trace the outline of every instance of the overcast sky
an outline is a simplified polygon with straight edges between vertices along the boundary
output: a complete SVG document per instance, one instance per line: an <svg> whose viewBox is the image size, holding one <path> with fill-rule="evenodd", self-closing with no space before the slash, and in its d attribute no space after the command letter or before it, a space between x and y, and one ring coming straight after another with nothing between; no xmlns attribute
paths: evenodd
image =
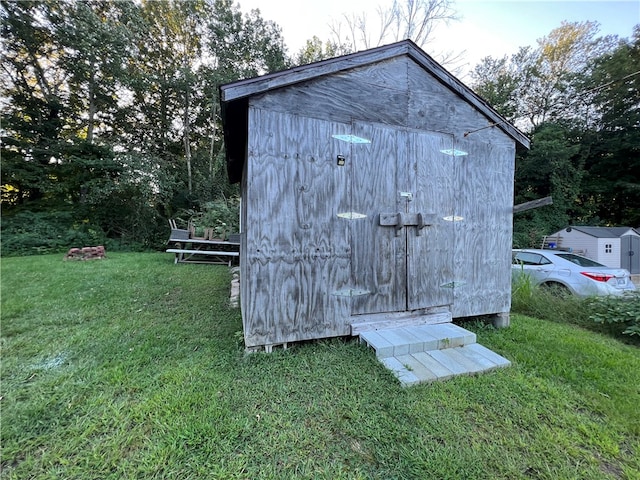
<svg viewBox="0 0 640 480"><path fill-rule="evenodd" d="M437 28L433 41L424 47L427 53L435 55L447 51L457 53L466 52L460 65L470 70L485 56L499 57L516 52L520 46L536 45L536 40L547 35L564 20L571 22L588 20L600 22L602 35L613 34L627 38L631 37L633 26L640 23L640 0L599 0L595 1L553 0L456 0L455 7L461 20ZM369 16L374 16L378 5L388 5L392 0L296 0L236 0L244 11L256 8L260 9L262 18L275 21L282 29L283 35L290 54L296 53L314 34L324 41L330 37L328 25L333 21L340 20L343 14L370 12ZM460 72L461 80L466 80L464 72Z"/></svg>

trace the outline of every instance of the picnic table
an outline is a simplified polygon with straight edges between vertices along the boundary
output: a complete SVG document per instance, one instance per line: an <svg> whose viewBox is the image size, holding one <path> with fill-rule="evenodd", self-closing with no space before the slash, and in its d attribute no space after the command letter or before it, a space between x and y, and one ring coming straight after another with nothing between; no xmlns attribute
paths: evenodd
<svg viewBox="0 0 640 480"><path fill-rule="evenodd" d="M175 254L175 263L194 263L227 264L229 267L239 259L240 242L238 234L231 234L227 240L211 238L195 237L193 228L185 229L178 229L175 225L175 221L170 220L171 232L170 238L167 242L168 247L165 252Z"/></svg>

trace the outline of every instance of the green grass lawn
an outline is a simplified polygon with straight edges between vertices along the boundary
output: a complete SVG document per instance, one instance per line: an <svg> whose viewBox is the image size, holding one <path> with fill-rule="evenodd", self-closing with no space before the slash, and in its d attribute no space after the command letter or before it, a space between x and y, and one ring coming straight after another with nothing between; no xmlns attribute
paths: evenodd
<svg viewBox="0 0 640 480"><path fill-rule="evenodd" d="M640 479L640 349L576 326L513 315L511 328L502 330L475 327L479 342L512 360L512 367L475 377L461 377L440 383L403 388L368 350L348 338L307 343L270 354L244 354L240 310L227 307L230 276L226 266L174 265L171 254L112 254L104 261L62 262L62 255L2 259L2 377L1 390L2 479L217 479L304 478L450 479Z"/></svg>

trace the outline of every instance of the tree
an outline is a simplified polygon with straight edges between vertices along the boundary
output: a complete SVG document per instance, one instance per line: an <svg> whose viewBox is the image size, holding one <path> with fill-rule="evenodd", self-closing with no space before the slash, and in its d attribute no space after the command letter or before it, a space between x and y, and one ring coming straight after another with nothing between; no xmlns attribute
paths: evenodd
<svg viewBox="0 0 640 480"><path fill-rule="evenodd" d="M62 55L62 48L49 27L49 19L54 7L46 2L14 2L2 1L0 5L2 18L2 94L8 105L2 112L3 137L2 174L3 191L7 192L8 186L12 187L12 194L6 199L21 204L32 199L42 199L52 187L53 177L48 173L55 169L56 153L64 146L61 134L65 123L64 72L57 60Z"/></svg>
<svg viewBox="0 0 640 480"><path fill-rule="evenodd" d="M532 150L516 159L516 203L552 194L554 205L516 216L514 228L514 241L517 246L536 246L542 236L571 224L616 225L637 226L640 222L640 137L638 130L640 118L640 26L637 26L631 41L622 39L614 49L609 49L609 38L593 49L601 53L592 59L587 60L566 54L566 49L560 48L555 58L547 51L548 57L555 61L556 77L561 77L560 72L566 72L566 90L545 94L544 89L536 90L541 111L546 110L546 121L532 130ZM564 37L556 35L553 40L562 47ZM489 71L490 64L485 63L486 70L475 71ZM554 123L548 118L558 118Z"/></svg>
<svg viewBox="0 0 640 480"><path fill-rule="evenodd" d="M492 57L486 57L482 59L480 64L476 66L472 73L472 77L475 82L475 92L485 99L488 103L508 120L514 122L517 118L519 111L516 92L520 86L518 75L511 70L507 56L500 59L495 59Z"/></svg>
<svg viewBox="0 0 640 480"><path fill-rule="evenodd" d="M311 39L307 40L304 47L303 46L293 60L296 65L303 65L323 60L328 58L332 58L341 54L339 47L330 41L324 42L315 35Z"/></svg>
<svg viewBox="0 0 640 480"><path fill-rule="evenodd" d="M515 176L515 204L550 196L553 198L553 205L519 214L514 218L514 244L518 247L539 247L542 236L568 225L585 214L580 205L579 199L582 191L582 184L585 173L584 168L585 154L579 138L567 127L557 124L546 123L535 130L532 135L532 150L517 157Z"/></svg>
<svg viewBox="0 0 640 480"><path fill-rule="evenodd" d="M23 211L42 211L43 215L67 219L71 224L59 227L72 230L89 225L98 232L105 226L98 223L106 212L124 222L127 214L116 209L114 200L126 189L141 190L142 184L130 175L132 166L117 156L113 147L124 148L120 133L127 128L121 123L119 99L125 70L122 65L133 58L127 48L129 36L128 26L135 20L136 6L131 2L75 2L46 0L37 2L2 2L3 34L2 54L3 96L6 102L2 115L2 182L3 223L9 223ZM137 197L130 192L125 198L131 203ZM149 204L151 197L138 199ZM38 221L47 223L46 217L38 217Z"/></svg>
<svg viewBox="0 0 640 480"><path fill-rule="evenodd" d="M64 10L58 12L51 18L52 28L62 47L61 60L67 73L67 87L69 91L69 106L80 121L75 127L80 130L78 134L86 137L87 143L93 143L96 129L108 137L113 136L118 108L118 90L121 86L125 65L133 53L127 48L133 42L133 32L126 26L137 16L134 4L128 1L114 2L103 0L94 0L90 2L70 2Z"/></svg>
<svg viewBox="0 0 640 480"><path fill-rule="evenodd" d="M288 67L280 27L261 18L258 9L243 15L232 0L125 0L114 2L103 0L37 0L31 2L0 0L2 23L2 173L2 200L4 225L23 212L42 210L53 213L65 210L52 224L61 225L61 218L75 223L69 226L92 225L91 229L131 242L149 245L163 241L157 234L167 223L161 218L182 209L198 208L220 198L227 198L238 189L226 180L217 92L219 84Z"/></svg>
<svg viewBox="0 0 640 480"><path fill-rule="evenodd" d="M289 66L280 27L273 22L264 20L257 9L243 15L238 7L230 0L213 0L210 6L212 13L207 24L207 42L211 58L209 63L217 72L218 80L225 82L281 70ZM228 47L233 44L233 48Z"/></svg>
<svg viewBox="0 0 640 480"><path fill-rule="evenodd" d="M582 198L583 202L591 207L595 216L610 224L617 225L640 226L640 35L640 25L635 27L632 39L621 41L613 52L600 56L594 60L592 73L584 84L585 95L593 106L597 123L585 140L590 152L586 164L588 175Z"/></svg>
<svg viewBox="0 0 640 480"><path fill-rule="evenodd" d="M375 20L377 24L373 25L366 13L343 15L342 21L334 22L331 26L332 35L331 43L340 54L366 49L406 39L410 39L422 47L430 41L433 29L438 23L456 19L452 0L394 0L392 4L387 8L378 7Z"/></svg>
<svg viewBox="0 0 640 480"><path fill-rule="evenodd" d="M516 121L525 129L535 128L546 122L573 121L585 121L588 106L578 94L581 78L588 76L591 67L590 59L604 54L613 48L614 37L596 37L600 26L595 22L562 22L561 26L553 30L549 35L539 39L537 48L523 47L509 58L495 59L487 56L472 72L472 87L477 91L488 95L489 100L495 100L499 111L503 110L507 117Z"/></svg>
<svg viewBox="0 0 640 480"><path fill-rule="evenodd" d="M83 2L41 1L37 2L3 2L3 36L6 40L3 46L3 72L6 80L3 95L9 100L3 124L6 133L3 163L3 185L11 184L17 202L47 200L61 202L84 201L79 189L86 190L87 185L80 185L67 176L77 169L70 164L77 163L79 169L85 168L84 160L92 164L98 151L106 165L112 161L113 155L104 141L98 149L86 146L94 143L94 133L98 124L106 135L113 136L117 103L118 78L121 74L127 36L122 17L127 15L133 6L131 2ZM85 150L87 158L79 154Z"/></svg>
<svg viewBox="0 0 640 480"><path fill-rule="evenodd" d="M198 182L214 183L211 177L223 140L215 134L219 120L217 109L217 86L222 83L279 69L286 67L283 41L279 29L274 23L262 20L257 10L244 15L231 0L196 0L189 2L166 0L143 3L144 34L138 38L136 67L128 85L131 92L131 102L127 105L128 119L131 125L128 143L131 148L139 148L175 166L185 165L186 192L180 195L190 207L211 199L206 196L212 191Z"/></svg>

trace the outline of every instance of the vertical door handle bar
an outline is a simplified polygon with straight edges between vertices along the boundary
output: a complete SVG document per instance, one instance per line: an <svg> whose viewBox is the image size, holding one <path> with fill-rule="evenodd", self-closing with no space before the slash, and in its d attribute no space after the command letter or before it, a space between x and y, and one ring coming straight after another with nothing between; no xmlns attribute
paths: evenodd
<svg viewBox="0 0 640 480"><path fill-rule="evenodd" d="M404 226L403 214L401 213L397 213L397 217L396 230L396 235L397 237L401 235L401 232Z"/></svg>
<svg viewBox="0 0 640 480"><path fill-rule="evenodd" d="M422 231L426 225L424 221L424 216L420 211L417 215L417 230L416 232L417 236L421 236L422 232Z"/></svg>

